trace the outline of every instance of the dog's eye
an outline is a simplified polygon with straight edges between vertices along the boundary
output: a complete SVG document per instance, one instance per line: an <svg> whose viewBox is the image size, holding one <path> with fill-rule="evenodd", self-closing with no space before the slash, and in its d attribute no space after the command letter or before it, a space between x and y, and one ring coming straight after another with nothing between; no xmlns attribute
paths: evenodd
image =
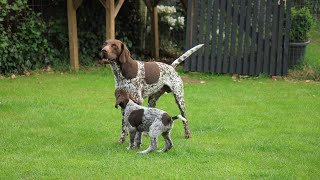
<svg viewBox="0 0 320 180"><path fill-rule="evenodd" d="M118 47L114 44L111 45L111 46L114 50L118 50Z"/></svg>

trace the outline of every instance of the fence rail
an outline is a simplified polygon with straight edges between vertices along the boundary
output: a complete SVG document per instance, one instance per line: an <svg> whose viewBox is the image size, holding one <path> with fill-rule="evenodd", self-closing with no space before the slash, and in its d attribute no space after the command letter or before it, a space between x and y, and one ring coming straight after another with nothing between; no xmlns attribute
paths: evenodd
<svg viewBox="0 0 320 180"><path fill-rule="evenodd" d="M290 0L257 0L188 0L188 7L187 26L186 46L186 50L200 43L205 44L204 48L185 61L184 67L186 71L213 72L214 73L230 73L254 75L262 74L275 75L286 75L288 70L289 28L290 30Z"/></svg>

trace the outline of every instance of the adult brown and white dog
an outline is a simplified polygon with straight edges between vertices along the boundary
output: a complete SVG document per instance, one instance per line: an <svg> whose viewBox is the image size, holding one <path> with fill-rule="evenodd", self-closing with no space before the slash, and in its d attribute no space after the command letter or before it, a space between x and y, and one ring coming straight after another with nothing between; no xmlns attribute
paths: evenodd
<svg viewBox="0 0 320 180"><path fill-rule="evenodd" d="M126 89L129 93L132 100L138 104L142 104L144 99L148 97L148 107L156 107L156 101L166 92L171 92L173 93L177 104L180 110L182 116L186 119L183 81L175 70L175 67L193 53L202 47L203 44L198 45L189 50L177 59L170 65L159 62L145 62L133 60L129 51L125 44L118 40L113 39L105 41L102 47L101 54L102 58L101 62L107 64L111 65L114 75L116 89ZM118 143L123 143L128 133L127 128L122 117L122 132ZM190 138L191 136L187 121L183 121L185 133L185 138Z"/></svg>

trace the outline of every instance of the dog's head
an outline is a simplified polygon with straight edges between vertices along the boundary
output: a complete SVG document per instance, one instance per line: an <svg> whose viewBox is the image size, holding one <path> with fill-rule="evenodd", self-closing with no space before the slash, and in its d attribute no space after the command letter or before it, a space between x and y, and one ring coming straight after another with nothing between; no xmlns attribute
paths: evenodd
<svg viewBox="0 0 320 180"><path fill-rule="evenodd" d="M113 62L124 64L131 56L129 51L125 44L118 40L114 39L111 39L106 41L105 42L102 47L101 54L102 61L100 62L104 63L109 64Z"/></svg>
<svg viewBox="0 0 320 180"><path fill-rule="evenodd" d="M116 89L115 92L116 102L115 107L118 108L118 105L122 106L120 107L124 109L129 101L130 95L129 97L129 93L125 90L121 89Z"/></svg>

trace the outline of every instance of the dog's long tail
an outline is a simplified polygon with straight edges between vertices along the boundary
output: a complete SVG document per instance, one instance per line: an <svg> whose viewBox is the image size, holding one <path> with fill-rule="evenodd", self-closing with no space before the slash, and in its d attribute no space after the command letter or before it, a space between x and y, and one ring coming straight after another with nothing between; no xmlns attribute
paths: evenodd
<svg viewBox="0 0 320 180"><path fill-rule="evenodd" d="M172 122L173 121L177 119L181 119L182 121L187 122L187 118L186 120L182 115L178 115L171 118Z"/></svg>
<svg viewBox="0 0 320 180"><path fill-rule="evenodd" d="M200 44L192 48L187 51L177 59L170 65L175 68L176 68L177 64L178 65L192 54L202 47L204 44Z"/></svg>

